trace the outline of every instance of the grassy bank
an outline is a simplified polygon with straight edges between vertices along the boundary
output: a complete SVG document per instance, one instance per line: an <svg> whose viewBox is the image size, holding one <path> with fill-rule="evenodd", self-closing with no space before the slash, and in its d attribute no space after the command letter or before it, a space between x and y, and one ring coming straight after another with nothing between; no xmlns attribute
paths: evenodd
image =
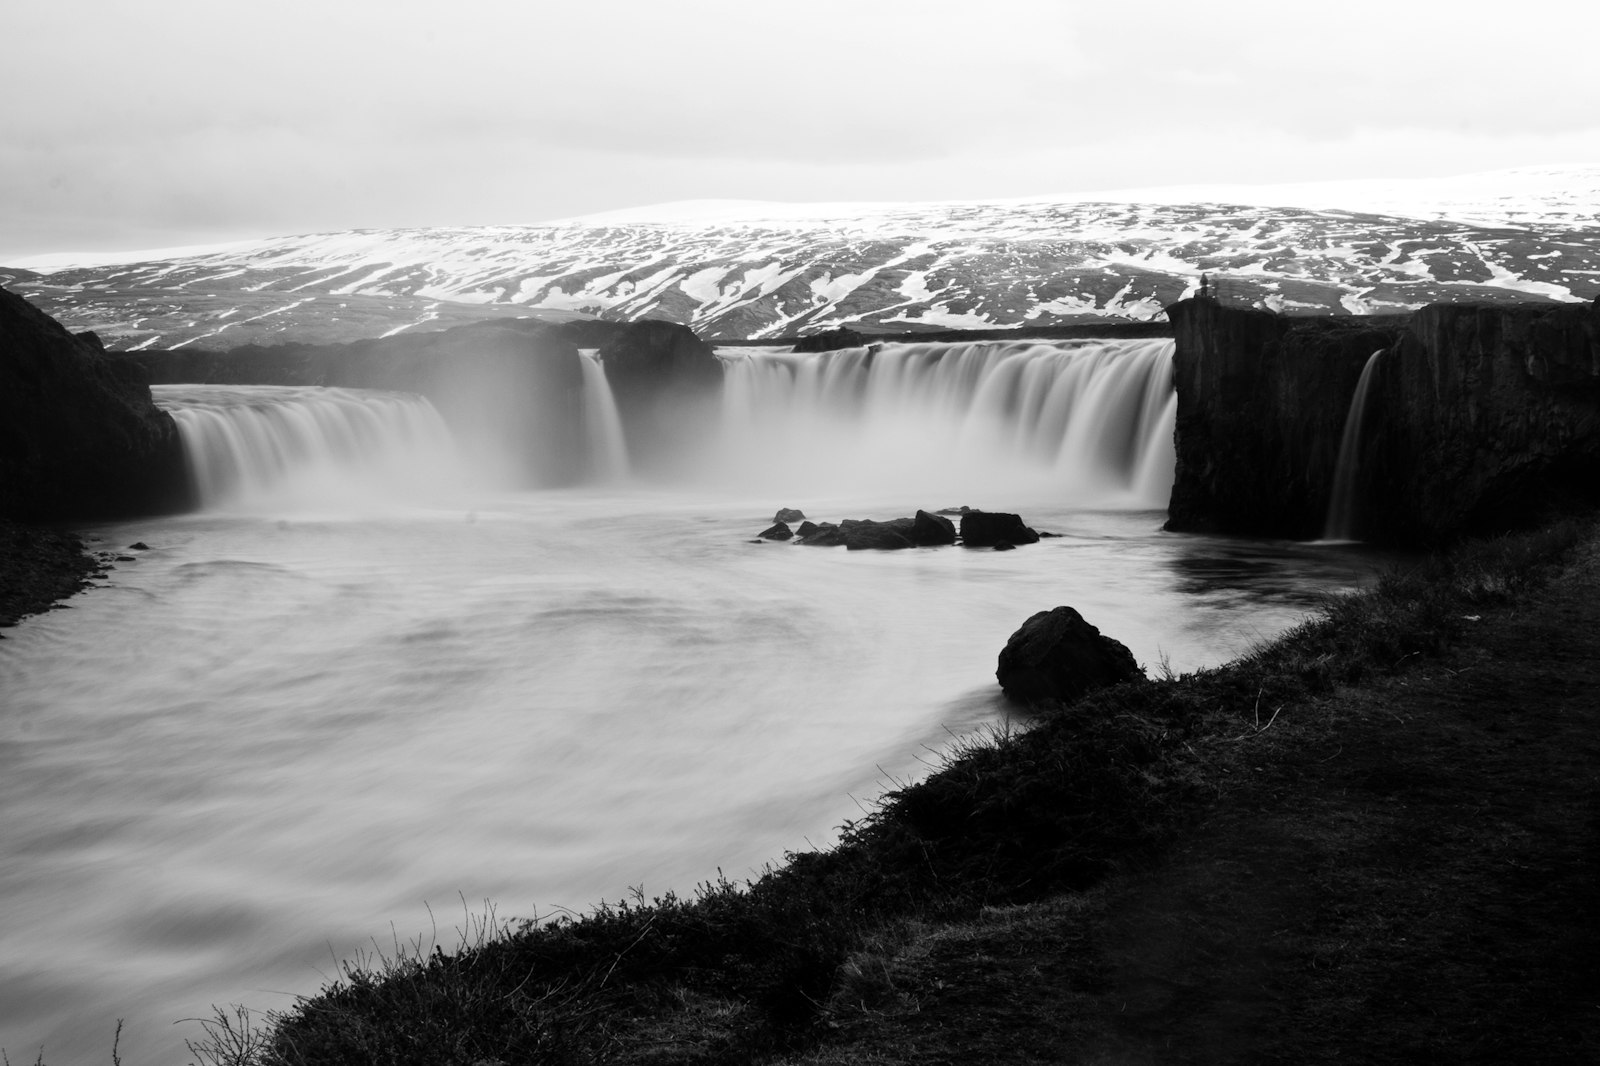
<svg viewBox="0 0 1600 1066"><path fill-rule="evenodd" d="M1480 648L1490 628L1519 617L1575 553L1593 552L1591 521L1564 521L1529 534L1472 544L1384 579L1371 592L1331 601L1319 617L1225 668L1102 691L1070 707L1046 710L1028 729L969 741L936 774L888 794L869 816L843 829L841 844L828 851L794 856L751 884L703 884L692 894L602 906L592 915L538 926L484 923L454 953L419 946L346 965L343 979L265 1023L239 1014L219 1015L194 1050L200 1063L710 1063L711 1062L1059 1061L1071 1047L1094 1059L1189 1036L1191 1049L1155 1057L1172 1061L1296 1061L1236 1043L1237 1054L1207 1056L1192 1035L1170 1028L1189 1015L1162 998L1129 994L1130 973L1155 970L1180 986L1192 973L1214 973L1216 983L1255 987L1224 948L1321 914L1309 901L1334 874L1301 868L1305 843L1280 820L1283 810L1318 810L1325 778L1383 737L1398 694L1449 681L1440 665ZM1363 996L1393 976L1361 953L1362 936L1387 944L1394 930L1363 928L1356 903L1349 914L1297 934L1295 960L1320 959L1366 975ZM1304 1003L1343 1002L1346 987L1315 985L1316 964L1294 994ZM1337 834L1384 822L1365 808L1326 809ZM1229 1000L1217 1009L1254 1033L1268 1008ZM1233 875L1218 870L1257 870L1261 895L1240 895ZM1167 942L1175 925L1188 931L1168 959L1137 962ZM1539 635L1498 653L1530 662L1539 657ZM1339 1040L1354 1039L1327 1019L1310 1019L1336 1053ZM1461 738L1446 743L1430 773L1444 776ZM1410 883L1348 885L1344 900ZM1113 1014L1149 1023L1130 1037ZM1218 957L1190 958L1195 937ZM1573 602L1589 610L1600 581ZM1197 1032L1219 1014L1192 1011ZM1213 930L1206 925L1214 911L1232 916ZM1380 799L1405 792L1406 773ZM1467 836L1458 841L1465 855L1481 846ZM1493 690L1476 698L1492 714Z"/></svg>

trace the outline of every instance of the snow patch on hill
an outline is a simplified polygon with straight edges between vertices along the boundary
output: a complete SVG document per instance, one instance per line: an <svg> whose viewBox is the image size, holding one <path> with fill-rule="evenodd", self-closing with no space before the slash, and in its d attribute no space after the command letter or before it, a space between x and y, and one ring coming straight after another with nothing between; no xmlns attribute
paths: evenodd
<svg viewBox="0 0 1600 1066"><path fill-rule="evenodd" d="M1204 273L1228 301L1295 312L1360 313L1404 310L1442 299L1588 300L1600 289L1600 167L1501 172L1445 181L1123 191L1120 200L1077 197L932 204L774 204L698 202L533 225L316 234L71 263L64 257L34 259L0 277L74 328L95 330L114 347L222 346L276 339L346 339L508 315L654 317L684 322L714 340L808 333L841 325L884 330L1053 325L1097 317L1153 318L1168 304L1194 293Z"/></svg>

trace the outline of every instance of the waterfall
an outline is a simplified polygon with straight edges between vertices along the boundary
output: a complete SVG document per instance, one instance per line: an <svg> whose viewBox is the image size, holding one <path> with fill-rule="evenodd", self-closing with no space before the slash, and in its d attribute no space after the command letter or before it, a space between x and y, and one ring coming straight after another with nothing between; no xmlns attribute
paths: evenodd
<svg viewBox="0 0 1600 1066"><path fill-rule="evenodd" d="M585 414L591 471L598 480L613 482L624 479L629 471L625 435L612 391L604 369L593 351L586 350L581 353L585 392Z"/></svg>
<svg viewBox="0 0 1600 1066"><path fill-rule="evenodd" d="M451 434L430 403L410 394L314 387L180 385L151 387L155 399L178 423L201 507L254 507L343 506L353 503L404 500L459 483L462 473Z"/></svg>
<svg viewBox="0 0 1600 1066"><path fill-rule="evenodd" d="M803 491L890 491L998 493L1047 493L1059 501L1089 505L1166 507L1172 483L1174 406L1170 339L1126 340L891 343L810 355L747 347L720 349L727 373L719 466L725 473L755 485L796 486Z"/></svg>
<svg viewBox="0 0 1600 1066"><path fill-rule="evenodd" d="M1376 364L1385 349L1379 349L1368 358L1359 377L1346 420L1336 464L1327 517L1322 540L1345 541L1355 539L1356 488L1359 482L1363 426L1369 391Z"/></svg>

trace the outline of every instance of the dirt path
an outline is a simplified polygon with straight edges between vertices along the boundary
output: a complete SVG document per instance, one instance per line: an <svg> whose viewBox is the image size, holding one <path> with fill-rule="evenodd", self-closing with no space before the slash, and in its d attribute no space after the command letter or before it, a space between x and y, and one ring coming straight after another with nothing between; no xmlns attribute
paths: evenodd
<svg viewBox="0 0 1600 1066"><path fill-rule="evenodd" d="M963 926L908 933L904 942L883 949L876 995L834 1012L833 1040L794 1061L808 1063L1295 1063L1600 1063L1600 552L1591 547L1564 578L1516 606L1484 613L1456 649L1397 678L1282 711L1269 730L1239 741L1223 795L1202 823L1156 862L1121 874L1090 895L988 912Z"/></svg>

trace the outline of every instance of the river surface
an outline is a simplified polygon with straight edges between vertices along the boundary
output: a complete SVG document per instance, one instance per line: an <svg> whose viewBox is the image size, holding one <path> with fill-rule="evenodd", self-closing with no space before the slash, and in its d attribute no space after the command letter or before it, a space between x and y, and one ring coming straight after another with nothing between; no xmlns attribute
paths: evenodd
<svg viewBox="0 0 1600 1066"><path fill-rule="evenodd" d="M1005 640L1031 613L1068 603L1153 669L1218 665L1303 619L1322 595L1367 581L1377 560L1357 547L1249 542L1161 533L1172 468L1171 341L890 345L816 355L728 349L722 408L702 408L643 453L619 418L599 362L584 362L588 489L510 491L494 486L500 436L470 431L465 446L420 397L305 387L158 387L157 399L177 417L205 504L199 513L90 529L93 547L130 557L72 604L9 629L0 649L0 1042L12 1062L110 1063L117 1019L126 1066L181 1064L213 1005L283 1011L339 974L341 960L410 946L451 948L486 923L588 909L600 901L754 875L789 851L825 846L891 784L923 773L952 739L1008 722L992 672ZM889 518L960 504L1021 513L1036 528L1062 534L1006 553L942 547L877 553L751 541L787 505L818 519Z"/></svg>
<svg viewBox="0 0 1600 1066"><path fill-rule="evenodd" d="M641 490L465 495L451 506L191 515L93 529L96 548L149 544L65 609L29 619L0 641L0 856L0 1042L14 1061L108 1062L116 1019L126 1019L120 1058L130 1066L180 1062L212 1004L281 1010L337 973L337 960L418 937L452 946L460 929L488 913L521 918L621 897L631 887L686 890L721 871L740 879L790 850L821 846L891 781L919 774L949 737L1005 721L992 670L1007 636L1033 611L1070 603L1145 663L1182 670L1223 661L1303 618L1319 594L1365 581L1373 560L1347 549L1162 534L1160 512L1019 508L1034 526L1065 535L1007 553L946 548L874 553L750 542L779 505L800 505L817 518L887 517L956 500L759 500Z"/></svg>

